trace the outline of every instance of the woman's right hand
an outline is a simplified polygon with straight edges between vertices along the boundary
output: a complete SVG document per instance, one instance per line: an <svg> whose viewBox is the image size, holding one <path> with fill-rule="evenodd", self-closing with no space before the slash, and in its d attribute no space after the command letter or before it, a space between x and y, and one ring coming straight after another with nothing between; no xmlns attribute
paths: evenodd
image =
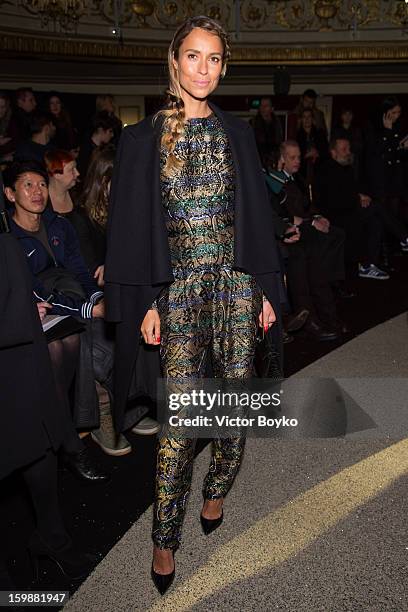
<svg viewBox="0 0 408 612"><path fill-rule="evenodd" d="M160 344L160 318L157 310L151 309L147 311L141 326L141 332L144 340L146 344L156 345Z"/></svg>
<svg viewBox="0 0 408 612"><path fill-rule="evenodd" d="M383 124L386 129L392 129L393 125L392 116L392 112L391 114L389 110L388 112L383 115Z"/></svg>
<svg viewBox="0 0 408 612"><path fill-rule="evenodd" d="M37 305L38 313L41 321L43 321L43 320L47 314L47 310L52 309L52 305L47 302L38 302Z"/></svg>

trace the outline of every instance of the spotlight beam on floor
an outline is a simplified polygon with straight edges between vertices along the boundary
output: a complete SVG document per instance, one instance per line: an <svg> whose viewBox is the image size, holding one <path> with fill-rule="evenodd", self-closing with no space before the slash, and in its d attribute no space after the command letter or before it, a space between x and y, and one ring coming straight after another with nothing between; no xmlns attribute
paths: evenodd
<svg viewBox="0 0 408 612"><path fill-rule="evenodd" d="M358 508L380 494L396 480L408 472L408 437L367 458L343 470L293 499L284 506L272 512L258 521L248 529L218 549L202 567L196 572L149 608L149 612L186 611L203 599L233 583L249 577L282 563L297 554L315 541L322 535Z"/></svg>

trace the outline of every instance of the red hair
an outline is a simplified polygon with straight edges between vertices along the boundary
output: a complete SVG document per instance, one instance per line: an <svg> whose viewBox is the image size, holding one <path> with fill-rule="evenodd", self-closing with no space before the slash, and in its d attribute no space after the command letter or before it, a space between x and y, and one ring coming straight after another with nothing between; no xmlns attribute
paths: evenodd
<svg viewBox="0 0 408 612"><path fill-rule="evenodd" d="M62 174L64 171L64 166L71 162L75 160L74 156L70 153L60 149L55 150L47 151L44 157L47 171L50 176L57 174Z"/></svg>

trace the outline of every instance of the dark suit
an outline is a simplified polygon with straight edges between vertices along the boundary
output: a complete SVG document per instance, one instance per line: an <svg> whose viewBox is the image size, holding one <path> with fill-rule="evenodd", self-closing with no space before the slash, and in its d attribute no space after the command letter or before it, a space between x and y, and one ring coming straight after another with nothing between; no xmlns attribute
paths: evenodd
<svg viewBox="0 0 408 612"><path fill-rule="evenodd" d="M351 165L342 165L333 159L329 159L321 168L316 180L316 195L320 209L333 224L344 229L346 236L346 257L351 261L378 264L380 259L381 243L386 231L399 241L405 240L407 234L405 227L386 207L382 206L378 200L372 200L371 204L365 208L361 206L359 193L367 193L366 186L360 186L355 178L353 169Z"/></svg>
<svg viewBox="0 0 408 612"><path fill-rule="evenodd" d="M111 185L111 203L109 209L107 255L105 265L105 293L107 305L107 317L117 323L116 394L116 411L115 420L117 429L122 430L126 428L127 420L125 413L127 392L137 354L141 323L148 309L163 287L173 282L167 233L161 197L159 151L158 141L160 132L160 123L154 129L151 116L136 125L125 128L122 133ZM252 130L249 124L226 113L211 104L212 109L221 120L229 140L234 162L236 175L235 194L235 216L234 267L252 274L266 294L279 315L279 305L284 296L275 241L272 214Z"/></svg>
<svg viewBox="0 0 408 612"><path fill-rule="evenodd" d="M306 203L305 196L288 175L273 172L269 174L270 201L275 213L283 220L293 221L293 216L300 216L305 219L300 228L300 240L294 243L282 245L282 250L286 266L288 288L293 309L296 313L304 308L309 311L311 319L321 322L329 327L336 327L336 310L333 292L330 286L329 269L323 262L322 255L322 243L318 231L311 226L305 210ZM277 185L276 180L282 178L287 181L282 185ZM280 190L277 194L273 182Z"/></svg>
<svg viewBox="0 0 408 612"><path fill-rule="evenodd" d="M306 185L301 177L294 175L285 185L285 191L287 195L286 202L285 202L289 216L300 216L304 221L301 226L303 238L311 242L314 248L320 253L321 265L325 265L328 281L334 283L344 280L345 276L344 263L344 253L345 233L341 228L331 225L328 233L322 232L311 226L314 215L320 212L314 204L310 204L306 191Z"/></svg>

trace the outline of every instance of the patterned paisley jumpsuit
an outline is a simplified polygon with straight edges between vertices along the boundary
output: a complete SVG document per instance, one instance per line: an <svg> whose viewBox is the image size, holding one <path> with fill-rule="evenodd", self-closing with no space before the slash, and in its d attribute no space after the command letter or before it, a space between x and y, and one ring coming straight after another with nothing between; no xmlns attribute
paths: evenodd
<svg viewBox="0 0 408 612"><path fill-rule="evenodd" d="M159 295L157 302L161 323L161 354L164 376L168 381L175 380L193 381L204 375L206 356L210 353L215 377L245 379L251 376L258 316L262 303L262 294L252 276L233 270L234 236L234 166L228 141L220 120L213 114L208 117L187 120L183 137L176 144L175 155L185 163L172 177L164 176L163 169L166 159L166 150L161 151L161 182L162 200L165 210L172 265L175 281ZM153 527L153 541L160 548L177 548L180 542L182 524L191 482L195 439L172 435L171 431L159 440ZM241 462L245 441L244 437L213 440L211 466L204 482L203 493L205 499L215 499L226 495L232 484Z"/></svg>

